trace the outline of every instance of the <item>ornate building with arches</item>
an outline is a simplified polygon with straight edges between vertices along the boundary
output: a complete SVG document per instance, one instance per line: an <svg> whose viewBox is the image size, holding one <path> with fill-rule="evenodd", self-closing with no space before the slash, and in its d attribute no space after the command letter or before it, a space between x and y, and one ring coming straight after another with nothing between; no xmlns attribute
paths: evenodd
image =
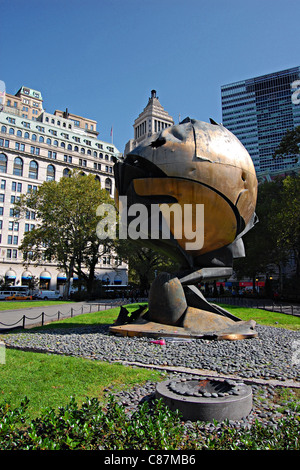
<svg viewBox="0 0 300 470"><path fill-rule="evenodd" d="M115 185L113 171L114 159L121 154L114 145L98 139L97 123L96 121L69 113L56 110L52 115L43 109L43 100L40 92L23 86L15 95L6 94L0 116L0 277L13 285L26 284L31 277L39 278L39 288L60 289L65 281L65 274L59 271L56 265L48 263L39 266L23 264L23 258L19 246L25 232L33 229L36 222L35 213L29 211L24 220L15 220L14 204L21 194L37 190L38 186L45 181L57 180L67 175L74 169L79 169L84 173L93 174L100 184L113 197ZM107 256L102 256L100 263L97 267L95 277L110 284L127 284L127 265L120 262L112 253Z"/></svg>

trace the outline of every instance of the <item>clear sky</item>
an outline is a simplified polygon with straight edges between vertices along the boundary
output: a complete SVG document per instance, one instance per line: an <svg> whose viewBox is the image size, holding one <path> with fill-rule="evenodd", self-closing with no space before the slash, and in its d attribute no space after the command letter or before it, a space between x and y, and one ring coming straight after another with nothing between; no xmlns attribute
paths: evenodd
<svg viewBox="0 0 300 470"><path fill-rule="evenodd" d="M111 143L110 131L113 125L113 142L122 153L127 141L133 137L133 122L147 104L152 89L156 89L160 102L176 122L187 117L208 121L210 117L221 123L221 96L220 87L225 84L281 70L300 65L299 45L300 39L300 0L295 0L0 0L0 80L5 81L7 93L15 94L22 85L41 91L46 111L52 113L57 109L64 110L68 108L70 112L97 120L100 139Z"/></svg>

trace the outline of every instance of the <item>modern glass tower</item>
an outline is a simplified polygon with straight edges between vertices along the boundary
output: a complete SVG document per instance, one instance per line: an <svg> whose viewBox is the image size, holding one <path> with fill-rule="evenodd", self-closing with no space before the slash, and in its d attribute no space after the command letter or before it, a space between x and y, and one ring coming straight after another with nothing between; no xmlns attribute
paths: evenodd
<svg viewBox="0 0 300 470"><path fill-rule="evenodd" d="M246 148L253 159L257 175L283 173L291 170L300 169L297 156L293 155L287 155L274 159L274 153L288 129L291 130L300 125L300 66L289 69L221 86L222 114L223 125L236 135Z"/></svg>

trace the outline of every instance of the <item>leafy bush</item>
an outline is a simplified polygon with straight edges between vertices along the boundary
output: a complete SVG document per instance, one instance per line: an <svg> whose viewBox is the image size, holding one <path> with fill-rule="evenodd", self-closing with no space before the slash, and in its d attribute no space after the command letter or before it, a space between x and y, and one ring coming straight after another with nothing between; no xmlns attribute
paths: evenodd
<svg viewBox="0 0 300 470"><path fill-rule="evenodd" d="M130 414L111 397L104 408L96 398L88 400L79 407L74 398L71 398L69 404L56 410L48 408L43 411L39 417L28 422L26 411L29 401L26 397L19 407L12 409L7 401L0 405L0 450L124 450L128 449L141 450L206 450L236 449L243 450L262 450L266 449L275 450L299 450L299 417L289 417L278 423L277 427L265 427L257 422L248 430L238 430L226 423L218 424L214 431L206 432L201 431L201 424L195 426L189 436L186 428L182 423L180 415L176 412L170 411L159 399L150 404L146 402L134 413Z"/></svg>

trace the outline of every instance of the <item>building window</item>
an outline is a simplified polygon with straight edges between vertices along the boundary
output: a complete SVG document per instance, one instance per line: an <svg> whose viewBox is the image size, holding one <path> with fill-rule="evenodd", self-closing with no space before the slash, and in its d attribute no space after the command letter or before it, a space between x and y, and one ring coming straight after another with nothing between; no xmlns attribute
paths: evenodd
<svg viewBox="0 0 300 470"><path fill-rule="evenodd" d="M66 168L63 170L63 177L69 177L71 176L71 172L70 169Z"/></svg>
<svg viewBox="0 0 300 470"><path fill-rule="evenodd" d="M7 171L7 158L5 154L1 153L0 156L0 173L6 173Z"/></svg>
<svg viewBox="0 0 300 470"><path fill-rule="evenodd" d="M16 157L14 161L13 174L17 176L23 176L23 161L20 157Z"/></svg>
<svg viewBox="0 0 300 470"><path fill-rule="evenodd" d="M112 182L110 178L106 178L105 183L105 188L108 193L111 194L112 190Z"/></svg>
<svg viewBox="0 0 300 470"><path fill-rule="evenodd" d="M57 157L57 152L53 151L48 151L48 157L54 159L58 158Z"/></svg>
<svg viewBox="0 0 300 470"><path fill-rule="evenodd" d="M36 179L38 178L38 165L36 161L32 160L30 163L29 168L29 178Z"/></svg>
<svg viewBox="0 0 300 470"><path fill-rule="evenodd" d="M5 140L1 138L0 141L0 146L7 148L9 148L9 140L5 139Z"/></svg>
<svg viewBox="0 0 300 470"><path fill-rule="evenodd" d="M17 142L15 142L15 149L23 152L25 151L25 144Z"/></svg>
<svg viewBox="0 0 300 470"><path fill-rule="evenodd" d="M30 153L34 155L35 153L35 155L39 155L40 153L40 148L32 146L31 145L30 152Z"/></svg>
<svg viewBox="0 0 300 470"><path fill-rule="evenodd" d="M52 165L48 165L47 170L46 182L47 181L54 181L55 179L55 167Z"/></svg>
<svg viewBox="0 0 300 470"><path fill-rule="evenodd" d="M27 193L31 192L32 190L33 192L37 191L37 186L29 184L27 188Z"/></svg>
<svg viewBox="0 0 300 470"><path fill-rule="evenodd" d="M2 179L1 181L0 188L2 189L6 189L6 180Z"/></svg>

